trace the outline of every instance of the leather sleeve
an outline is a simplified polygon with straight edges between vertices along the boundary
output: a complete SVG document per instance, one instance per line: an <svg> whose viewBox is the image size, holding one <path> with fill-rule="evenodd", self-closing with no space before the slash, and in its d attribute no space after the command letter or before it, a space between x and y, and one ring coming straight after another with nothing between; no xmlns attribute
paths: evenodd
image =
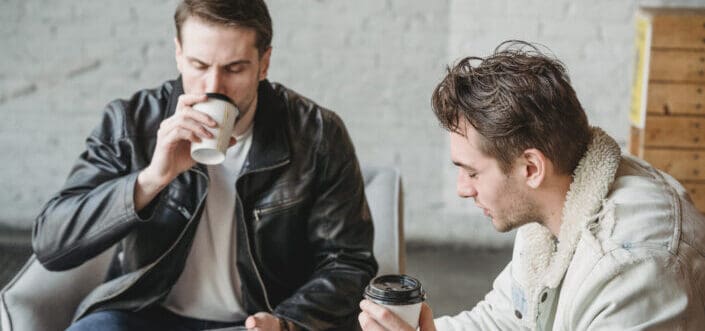
<svg viewBox="0 0 705 331"><path fill-rule="evenodd" d="M350 139L341 120L333 112L326 112L324 122L328 122L323 131L322 143L318 155L319 159L316 166L319 170L318 193L308 223L308 238L315 250L316 269L311 278L294 295L280 303L275 309L274 314L290 320L307 329L316 330L341 329L348 330L358 328L357 317L364 288L376 273L378 267L373 255L373 225L364 193L364 185L359 165Z"/></svg>
<svg viewBox="0 0 705 331"><path fill-rule="evenodd" d="M110 104L105 110L102 121L86 140L86 147L74 165L64 185L59 192L47 202L34 223L32 245L38 260L49 270L57 271L73 268L102 252L116 243L128 233L133 225L140 221L134 207L134 188L138 172L132 170L131 162L134 146L125 134L126 118L126 106L147 98L139 93L130 102L116 101Z"/></svg>

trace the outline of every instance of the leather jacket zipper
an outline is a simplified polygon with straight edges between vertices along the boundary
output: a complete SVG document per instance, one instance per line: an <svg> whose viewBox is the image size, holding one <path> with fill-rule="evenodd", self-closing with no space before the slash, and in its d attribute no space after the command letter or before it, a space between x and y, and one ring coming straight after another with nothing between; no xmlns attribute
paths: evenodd
<svg viewBox="0 0 705 331"><path fill-rule="evenodd" d="M253 209L253 216L258 224L262 215L268 214L274 211L284 210L290 207L299 203L305 199L301 198L293 200L273 206L263 208Z"/></svg>
<svg viewBox="0 0 705 331"><path fill-rule="evenodd" d="M263 292L263 295L269 312L273 312L273 308L272 308L268 298L266 287L262 279L258 268L255 262L253 255L251 251L250 244L249 231L246 229L242 229L245 230L245 235L247 250L248 255L251 262L259 283ZM244 217L244 213L240 209L240 214L243 223L247 227ZM242 203L238 194L237 196L238 203L242 206Z"/></svg>
<svg viewBox="0 0 705 331"><path fill-rule="evenodd" d="M247 252L260 285L264 296L265 302L270 313L274 311L269 301L267 292L266 287L263 281L259 270L252 254L248 229L244 229L245 233ZM236 183L243 177L250 174L261 172L277 168L282 166L290 162L288 159L284 161L269 167L248 171L238 176ZM244 217L244 213L240 207L240 216L243 224L247 227L247 223ZM240 196L239 192L237 192L237 185L236 187L236 195L238 203L243 206ZM256 218L260 217L257 214Z"/></svg>
<svg viewBox="0 0 705 331"><path fill-rule="evenodd" d="M183 237L186 232L186 229L183 230L179 236L169 248L156 260L146 267L146 270L140 276L135 278L130 284L129 286L124 286L122 290L116 292L111 295L93 303L93 304L88 307L84 309L78 314L75 316L83 316L85 312L99 303L104 302L114 298L123 293L130 288L136 282L140 279L173 250L176 245L181 241ZM200 175L204 177L206 182L206 189L209 184L209 179L207 175L196 168L192 168L188 171L193 171ZM196 211L200 209L207 196L207 188L205 193L201 198L196 208ZM189 218L189 220L186 227L190 226L194 218ZM180 206L179 211L183 213L180 208L186 209L181 206ZM190 215L187 210L186 213Z"/></svg>
<svg viewBox="0 0 705 331"><path fill-rule="evenodd" d="M178 210L185 218L190 220L192 216L192 214L184 207L180 205L177 208Z"/></svg>

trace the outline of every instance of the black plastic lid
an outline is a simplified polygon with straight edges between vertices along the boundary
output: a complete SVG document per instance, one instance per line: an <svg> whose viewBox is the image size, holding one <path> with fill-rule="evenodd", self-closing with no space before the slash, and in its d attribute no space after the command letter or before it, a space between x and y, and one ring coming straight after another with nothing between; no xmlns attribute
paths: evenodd
<svg viewBox="0 0 705 331"><path fill-rule="evenodd" d="M365 289L365 297L374 302L387 305L402 305L413 304L425 301L426 297L425 292L422 287L420 282L415 278L405 275L382 275L374 278Z"/></svg>
<svg viewBox="0 0 705 331"><path fill-rule="evenodd" d="M227 96L223 94L217 93L206 93L206 96L209 98L217 99L228 102L234 105L234 102Z"/></svg>

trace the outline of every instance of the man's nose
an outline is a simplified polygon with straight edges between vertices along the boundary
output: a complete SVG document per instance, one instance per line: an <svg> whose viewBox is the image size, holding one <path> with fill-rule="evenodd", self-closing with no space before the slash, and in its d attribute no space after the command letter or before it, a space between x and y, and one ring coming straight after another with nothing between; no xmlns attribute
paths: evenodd
<svg viewBox="0 0 705 331"><path fill-rule="evenodd" d="M205 83L205 91L211 93L219 93L224 94L223 88L224 84L223 85L222 78L223 80L222 74L218 68L211 68L208 73Z"/></svg>
<svg viewBox="0 0 705 331"><path fill-rule="evenodd" d="M467 175L463 170L459 170L457 179L456 184L456 188L458 196L465 198L471 198L476 196L477 192L467 176Z"/></svg>

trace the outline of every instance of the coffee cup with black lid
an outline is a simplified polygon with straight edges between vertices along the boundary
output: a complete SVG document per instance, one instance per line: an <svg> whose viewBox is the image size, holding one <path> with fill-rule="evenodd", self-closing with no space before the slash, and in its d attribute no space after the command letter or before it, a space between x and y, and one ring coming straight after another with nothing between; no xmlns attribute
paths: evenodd
<svg viewBox="0 0 705 331"><path fill-rule="evenodd" d="M421 307L426 298L426 294L419 281L411 276L405 275L392 275L383 275L375 277L365 289L364 295L366 299L383 306L395 314L415 329L418 327Z"/></svg>

